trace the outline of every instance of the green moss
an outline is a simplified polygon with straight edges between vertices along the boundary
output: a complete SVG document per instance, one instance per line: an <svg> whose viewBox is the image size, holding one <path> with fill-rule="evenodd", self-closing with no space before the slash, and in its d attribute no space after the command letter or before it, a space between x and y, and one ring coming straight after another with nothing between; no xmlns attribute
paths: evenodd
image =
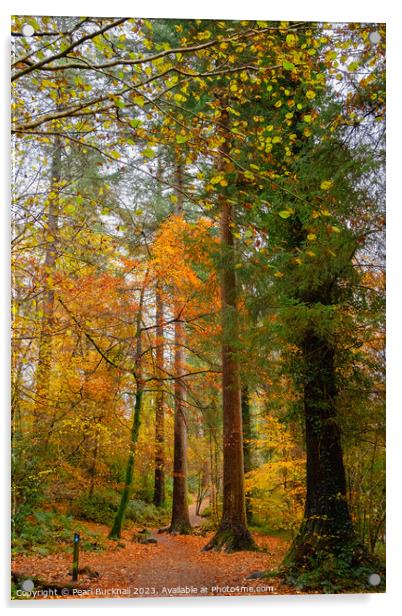
<svg viewBox="0 0 402 616"><path fill-rule="evenodd" d="M239 551L258 551L259 549L255 543L249 531L243 527L238 528L232 527L224 528L226 527L220 527L217 531L215 535L208 544L204 547L203 551L216 550L221 550L229 553Z"/></svg>
<svg viewBox="0 0 402 616"><path fill-rule="evenodd" d="M356 541L352 541L341 548L337 549L336 554L325 550L319 550L307 554L303 562L293 559L294 553L290 551L277 574L286 583L305 591L317 591L327 593L362 592L385 592L385 567L383 562L378 558L369 554L365 548ZM380 574L381 582L378 586L371 585L369 579L372 574ZM270 571L269 576L274 575Z"/></svg>

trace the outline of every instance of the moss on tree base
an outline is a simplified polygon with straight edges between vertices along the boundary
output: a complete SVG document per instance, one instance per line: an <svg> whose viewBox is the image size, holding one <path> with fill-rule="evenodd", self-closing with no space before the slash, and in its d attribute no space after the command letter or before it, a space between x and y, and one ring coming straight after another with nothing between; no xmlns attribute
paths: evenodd
<svg viewBox="0 0 402 616"><path fill-rule="evenodd" d="M186 521L182 520L184 521L177 521L171 524L167 531L168 533L173 534L187 535L192 534L193 529L191 525Z"/></svg>
<svg viewBox="0 0 402 616"><path fill-rule="evenodd" d="M329 593L356 592L385 592L385 566L377 557L369 553L367 549L353 536L344 538L306 530L300 532L294 541L280 568L275 575L282 579L285 583L306 591L319 591ZM374 583L379 579L372 578L373 574L381 577L379 583Z"/></svg>
<svg viewBox="0 0 402 616"><path fill-rule="evenodd" d="M212 550L229 552L244 551L256 551L259 549L247 528L243 526L236 527L232 526L221 526L217 531L213 538L210 541L203 549L203 551L208 551Z"/></svg>

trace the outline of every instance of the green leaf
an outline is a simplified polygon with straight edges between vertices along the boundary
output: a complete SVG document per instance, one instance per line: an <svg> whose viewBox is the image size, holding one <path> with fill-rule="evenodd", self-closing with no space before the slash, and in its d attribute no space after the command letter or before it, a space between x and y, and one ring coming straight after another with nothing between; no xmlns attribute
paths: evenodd
<svg viewBox="0 0 402 616"><path fill-rule="evenodd" d="M142 123L142 121L138 119L132 119L131 121L130 119L130 124L134 129L140 127Z"/></svg>
<svg viewBox="0 0 402 616"><path fill-rule="evenodd" d="M182 144L188 141L189 140L189 136L182 135L178 134L177 136L176 134L176 141L178 144Z"/></svg>
<svg viewBox="0 0 402 616"><path fill-rule="evenodd" d="M64 212L68 215L73 215L76 213L76 209L75 205L71 204L69 204L64 208Z"/></svg>
<svg viewBox="0 0 402 616"><path fill-rule="evenodd" d="M283 61L282 65L285 70L293 70L295 69L295 65L294 64L290 62L285 60L286 61Z"/></svg>
<svg viewBox="0 0 402 616"><path fill-rule="evenodd" d="M150 159L154 158L156 156L156 152L151 148L147 148L142 151L143 156L144 156Z"/></svg>
<svg viewBox="0 0 402 616"><path fill-rule="evenodd" d="M288 210L283 210L279 212L279 216L284 219L285 219L289 218L292 214L292 212Z"/></svg>

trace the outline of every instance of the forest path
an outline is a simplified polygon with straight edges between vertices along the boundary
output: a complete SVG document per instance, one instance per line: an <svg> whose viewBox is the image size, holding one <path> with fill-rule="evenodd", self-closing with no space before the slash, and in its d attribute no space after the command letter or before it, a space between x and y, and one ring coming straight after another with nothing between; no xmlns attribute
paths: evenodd
<svg viewBox="0 0 402 616"><path fill-rule="evenodd" d="M201 526L203 520L202 516L197 514L196 511L197 507L197 503L196 501L192 503L191 503L188 508L190 522L193 527L200 526ZM200 513L208 506L209 502L209 498L206 498L202 500L200 508Z"/></svg>
<svg viewBox="0 0 402 616"><path fill-rule="evenodd" d="M199 596L222 594L245 594L240 590L241 586L255 589L265 587L265 589L250 591L259 594L285 594L292 592L274 580L245 580L250 573L278 567L286 549L286 542L276 537L255 534L254 539L265 552L239 552L231 554L201 551L211 537L211 533L204 536L191 535L185 536L153 533L158 543L146 545L131 541L135 530L124 530L120 544L107 539L108 527L90 524L91 528L105 536L105 550L101 552L82 552L80 556L80 568L87 568L79 577L75 598L114 597L136 597ZM71 584L71 553L61 552L43 557L17 555L14 560L13 568L19 575L30 576L61 588ZM56 598L73 598L60 596L60 590ZM272 585L273 591L266 588Z"/></svg>

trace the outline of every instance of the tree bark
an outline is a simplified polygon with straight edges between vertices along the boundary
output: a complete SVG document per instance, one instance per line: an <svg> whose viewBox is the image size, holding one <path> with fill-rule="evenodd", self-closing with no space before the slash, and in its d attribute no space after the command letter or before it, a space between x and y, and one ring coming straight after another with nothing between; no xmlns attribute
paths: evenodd
<svg viewBox="0 0 402 616"><path fill-rule="evenodd" d="M55 269L57 259L58 239L58 226L61 172L61 143L60 138L56 136L55 140L52 161L49 200L46 221L46 234L48 238L44 262L44 277L43 300L41 306L42 314L40 328L38 350L38 360L36 376L35 407L35 418L43 426L48 420L50 376L53 356L52 339L54 327L55 294L51 283L51 279Z"/></svg>
<svg viewBox="0 0 402 616"><path fill-rule="evenodd" d="M141 420L142 401L144 384L142 374L142 318L144 298L147 276L146 274L140 295L140 299L136 322L136 335L135 370L134 375L136 383L135 403L132 423L129 454L128 458L124 486L121 495L119 507L111 530L109 534L109 539L119 539L121 536L121 531L130 495L133 478L135 458Z"/></svg>
<svg viewBox="0 0 402 616"><path fill-rule="evenodd" d="M305 429L306 433L306 484L307 488L304 517L301 527L284 562L285 566L298 572L308 569L317 568L317 564L324 563L330 556L340 556L351 565L361 563L363 553L357 542L348 506L346 494L346 480L341 443L341 437L336 415L336 398L337 392L334 359L334 351L327 339L312 332L307 332L302 343L303 364Z"/></svg>
<svg viewBox="0 0 402 616"><path fill-rule="evenodd" d="M158 507L162 506L165 502L165 472L164 443L164 394L162 381L160 382L156 396L155 425L155 462L154 491L153 502ZM164 358L164 350L163 303L159 287L157 284L156 293L156 370L159 376L163 376Z"/></svg>
<svg viewBox="0 0 402 616"><path fill-rule="evenodd" d="M242 420L243 424L243 446L244 468L244 474L252 470L251 446L252 432L250 408L250 397L248 385L243 385L241 392ZM245 500L247 524L251 524L253 521L253 514L251 502L251 493L246 491Z"/></svg>
<svg viewBox="0 0 402 616"><path fill-rule="evenodd" d="M237 289L236 285L234 239L233 233L234 217L233 205L220 192L218 199L221 214L220 225L220 237L222 261L221 286L222 342L222 384L223 406L223 508L221 522L215 535L206 546L203 550L220 549L231 551L255 549L255 545L247 526L245 503L243 445L243 435L241 405L240 376L238 356L239 337L237 311ZM222 102L221 129L225 140L221 147L222 156L217 171L223 174L227 172L228 158L230 146L229 118L225 96Z"/></svg>
<svg viewBox="0 0 402 616"><path fill-rule="evenodd" d="M190 523L187 498L187 430L185 414L185 385L181 376L185 371L185 356L184 352L185 336L185 326L182 317L183 306L176 299L174 308L176 321L175 322L175 355L174 362L175 370L174 397L175 410L174 417L174 451L173 474L173 491L172 514L169 532L184 534L190 533L192 528ZM183 168L179 161L176 167L177 200L176 215L181 216L183 211Z"/></svg>

